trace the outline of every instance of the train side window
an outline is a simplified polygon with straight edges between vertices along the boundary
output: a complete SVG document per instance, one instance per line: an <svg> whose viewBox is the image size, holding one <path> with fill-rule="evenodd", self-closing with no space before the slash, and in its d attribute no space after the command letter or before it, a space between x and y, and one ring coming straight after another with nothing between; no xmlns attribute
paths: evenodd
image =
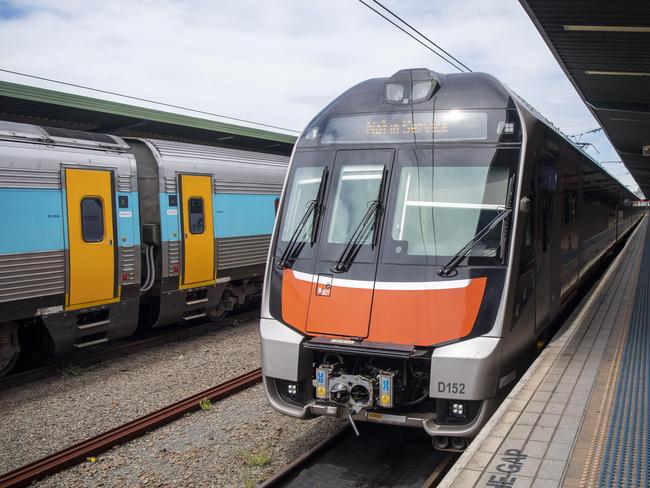
<svg viewBox="0 0 650 488"><path fill-rule="evenodd" d="M81 201L81 223L82 237L85 242L92 243L101 242L104 237L103 206L102 200L97 197L84 197Z"/></svg>
<svg viewBox="0 0 650 488"><path fill-rule="evenodd" d="M191 197L188 202L189 206L189 229L192 234L202 234L204 231L204 210L203 199L199 197Z"/></svg>
<svg viewBox="0 0 650 488"><path fill-rule="evenodd" d="M563 219L564 223L572 223L576 218L576 200L575 195L571 193L567 193L564 197L563 214Z"/></svg>

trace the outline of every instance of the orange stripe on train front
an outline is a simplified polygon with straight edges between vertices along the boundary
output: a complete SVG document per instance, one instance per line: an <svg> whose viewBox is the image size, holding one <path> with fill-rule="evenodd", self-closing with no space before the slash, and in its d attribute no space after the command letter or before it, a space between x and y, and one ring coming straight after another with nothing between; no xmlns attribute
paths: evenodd
<svg viewBox="0 0 650 488"><path fill-rule="evenodd" d="M486 277L471 279L467 287L430 290L375 290L373 302L370 331L367 339L371 341L427 346L464 337L470 333L476 320L486 286Z"/></svg>
<svg viewBox="0 0 650 488"><path fill-rule="evenodd" d="M316 279L311 275L283 270L282 309L283 321L310 335L364 337L371 341L426 346L464 337L470 333L475 322L485 290L486 278L428 283L378 283L373 295L373 282L334 279L329 296L316 295Z"/></svg>

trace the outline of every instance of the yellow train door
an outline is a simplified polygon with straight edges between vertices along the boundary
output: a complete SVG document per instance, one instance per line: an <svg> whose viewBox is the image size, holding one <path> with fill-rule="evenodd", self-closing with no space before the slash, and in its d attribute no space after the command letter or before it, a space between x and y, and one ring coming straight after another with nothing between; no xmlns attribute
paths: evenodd
<svg viewBox="0 0 650 488"><path fill-rule="evenodd" d="M211 176L183 174L179 176L180 184L183 236L183 269L180 288L187 288L212 284L215 282L215 265L212 196L212 180Z"/></svg>
<svg viewBox="0 0 650 488"><path fill-rule="evenodd" d="M81 308L115 301L118 294L116 287L116 265L114 227L114 209L112 185L112 172L104 170L68 169L65 172L68 233L69 247L69 269L66 308Z"/></svg>

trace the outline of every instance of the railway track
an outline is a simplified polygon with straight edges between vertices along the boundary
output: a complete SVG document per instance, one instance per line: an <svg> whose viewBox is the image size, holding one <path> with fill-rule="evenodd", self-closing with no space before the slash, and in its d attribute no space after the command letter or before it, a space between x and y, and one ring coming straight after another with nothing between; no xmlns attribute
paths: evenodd
<svg viewBox="0 0 650 488"><path fill-rule="evenodd" d="M349 425L325 439L270 478L261 484L259 488L283 487L300 488L378 486L398 486L402 488L435 487L460 455L456 453L445 453L433 450L429 435L418 429L359 423L360 436L356 437Z"/></svg>
<svg viewBox="0 0 650 488"><path fill-rule="evenodd" d="M152 347L156 347L167 343L200 335L214 329L254 319L260 317L257 309L250 310L215 321L205 320L191 324L186 323L178 326L171 326L167 331L155 330L147 331L143 336L124 339L101 346L58 356L52 360L7 376L0 379L0 391L59 374L70 364L76 367L88 367L99 362L120 357L124 355Z"/></svg>
<svg viewBox="0 0 650 488"><path fill-rule="evenodd" d="M199 403L206 398L214 402L219 401L260 382L262 378L261 367L245 374L232 379L180 401L139 418L36 461L13 471L0 476L0 488L4 488L25 486L36 480L55 473L65 468L84 460L88 457L97 455L114 446L140 436L160 426L168 423L180 417L189 412L200 408Z"/></svg>

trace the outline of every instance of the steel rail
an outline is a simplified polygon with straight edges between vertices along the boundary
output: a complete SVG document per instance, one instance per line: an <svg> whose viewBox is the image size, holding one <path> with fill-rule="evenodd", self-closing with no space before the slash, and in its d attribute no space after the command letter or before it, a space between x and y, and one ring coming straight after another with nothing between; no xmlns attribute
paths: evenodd
<svg viewBox="0 0 650 488"><path fill-rule="evenodd" d="M325 451L333 444L341 440L348 435L353 435L352 427L347 423L346 426L330 435L321 441L289 463L270 477L258 485L258 488L270 488L279 486L283 486L284 482L294 474ZM422 484L422 488L431 488L437 485L461 454L454 452L448 452L433 468L430 474Z"/></svg>
<svg viewBox="0 0 650 488"><path fill-rule="evenodd" d="M345 435L351 434L351 427L348 423L345 427L333 433L302 454L293 461L284 466L282 469L260 484L259 484L257 488L270 488L276 486L317 455L335 441L344 436Z"/></svg>
<svg viewBox="0 0 650 488"><path fill-rule="evenodd" d="M462 454L454 452L449 452L436 466L429 477L423 482L422 488L432 488L437 486L449 469Z"/></svg>
<svg viewBox="0 0 650 488"><path fill-rule="evenodd" d="M158 427L168 423L180 417L189 412L200 408L199 403L206 398L212 401L218 401L250 387L261 381L263 372L259 368L206 390L108 431L0 476L0 488L27 486L32 482L57 472L87 458L105 451L114 446L142 435Z"/></svg>
<svg viewBox="0 0 650 488"><path fill-rule="evenodd" d="M186 324L177 328L170 327L166 332L165 328L149 330L149 336L142 338L132 337L105 344L96 348L76 351L54 358L51 362L0 378L0 391L19 386L58 374L69 363L82 367L87 367L98 363L102 361L112 359L150 347L155 347L175 341L193 337L231 324L236 321L243 322L254 319L259 317L259 310L245 312L214 321L208 320L193 324Z"/></svg>

